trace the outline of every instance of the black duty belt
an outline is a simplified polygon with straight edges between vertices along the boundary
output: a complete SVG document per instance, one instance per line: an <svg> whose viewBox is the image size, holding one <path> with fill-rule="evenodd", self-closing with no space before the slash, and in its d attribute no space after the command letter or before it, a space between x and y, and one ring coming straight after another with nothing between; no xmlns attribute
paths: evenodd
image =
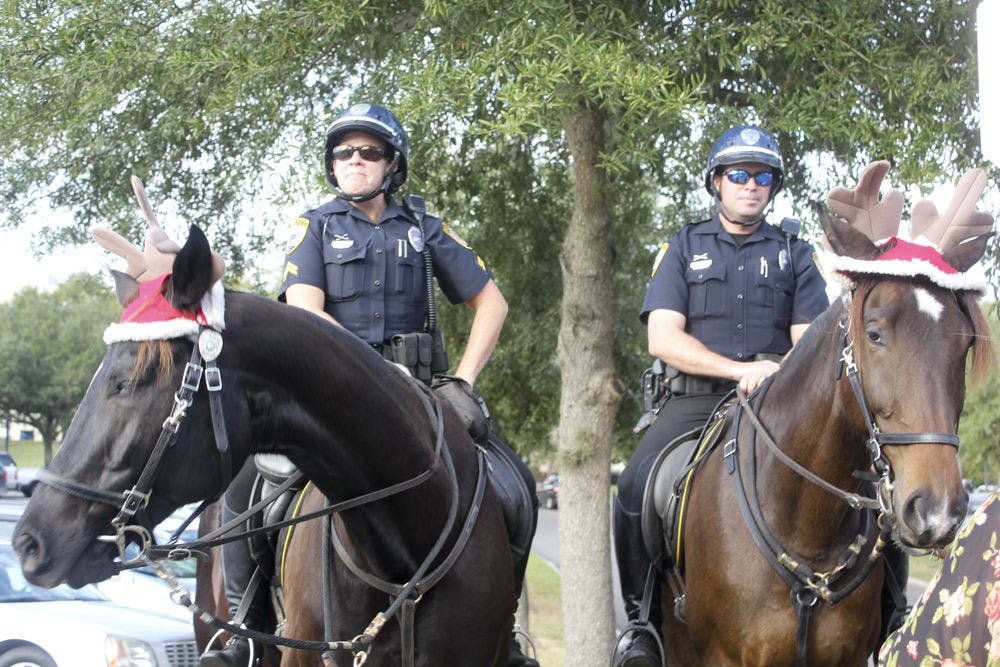
<svg viewBox="0 0 1000 667"><path fill-rule="evenodd" d="M725 393L735 389L738 383L732 380L693 375L682 372L670 380L670 387L672 395L690 395L720 393Z"/></svg>

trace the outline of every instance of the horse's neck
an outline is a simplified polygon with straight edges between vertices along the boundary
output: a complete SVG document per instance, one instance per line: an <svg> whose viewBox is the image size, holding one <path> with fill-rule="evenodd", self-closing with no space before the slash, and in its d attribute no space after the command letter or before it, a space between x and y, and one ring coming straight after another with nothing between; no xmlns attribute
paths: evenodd
<svg viewBox="0 0 1000 667"><path fill-rule="evenodd" d="M815 321L773 381L759 409L761 418L771 436L786 454L814 474L842 490L856 493L859 482L853 477L854 471L868 467L864 447L864 428L848 384L836 377L841 349L841 338L838 324L839 306L834 306ZM761 504L768 508L777 525L794 530L806 543L825 539L837 522L849 520L852 512L845 501L805 479L773 455L758 434L756 448L758 469L757 486ZM748 431L745 418L743 432Z"/></svg>
<svg viewBox="0 0 1000 667"><path fill-rule="evenodd" d="M408 480L435 465L435 426L411 381L350 334L304 311L263 300L238 301L236 310L228 314L230 337L239 349L235 362L250 397L251 451L271 451L288 455L332 502L352 498ZM447 512L448 484L439 465L431 479L416 489L366 508L364 513L396 512L398 521L428 519Z"/></svg>

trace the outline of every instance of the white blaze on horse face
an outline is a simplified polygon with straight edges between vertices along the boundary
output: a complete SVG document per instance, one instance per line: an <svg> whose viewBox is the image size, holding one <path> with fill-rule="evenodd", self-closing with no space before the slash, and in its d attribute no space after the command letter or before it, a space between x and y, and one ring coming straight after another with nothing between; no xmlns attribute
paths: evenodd
<svg viewBox="0 0 1000 667"><path fill-rule="evenodd" d="M924 288L915 287L914 290L917 303L919 310L927 314L936 321L939 320L945 306L940 301Z"/></svg>

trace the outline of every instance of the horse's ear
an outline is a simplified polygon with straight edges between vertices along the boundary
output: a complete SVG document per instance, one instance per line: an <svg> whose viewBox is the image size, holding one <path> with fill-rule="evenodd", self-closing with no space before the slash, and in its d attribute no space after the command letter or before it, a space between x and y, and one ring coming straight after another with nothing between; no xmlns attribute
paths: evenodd
<svg viewBox="0 0 1000 667"><path fill-rule="evenodd" d="M115 283L116 296L123 307L128 305L138 294L140 283L130 275L126 273L112 269L111 273Z"/></svg>
<svg viewBox="0 0 1000 667"><path fill-rule="evenodd" d="M859 259L871 259L878 255L878 250L875 244L863 232L859 231L847 222L834 218L822 203L817 201L815 207L824 235L825 242L833 252L841 256Z"/></svg>
<svg viewBox="0 0 1000 667"><path fill-rule="evenodd" d="M965 272L983 257L988 240L996 234L991 232L963 242L961 244L955 245L943 252L943 257L946 262L960 272Z"/></svg>
<svg viewBox="0 0 1000 667"><path fill-rule="evenodd" d="M174 262L169 299L172 305L178 309L189 310L197 306L212 284L213 260L210 245L203 231L196 225L190 225L188 240L178 253Z"/></svg>

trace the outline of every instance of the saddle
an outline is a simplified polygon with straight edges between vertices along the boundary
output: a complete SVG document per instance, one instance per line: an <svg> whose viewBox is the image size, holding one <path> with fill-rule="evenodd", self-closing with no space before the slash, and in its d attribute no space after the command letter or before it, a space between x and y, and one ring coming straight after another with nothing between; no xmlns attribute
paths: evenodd
<svg viewBox="0 0 1000 667"><path fill-rule="evenodd" d="M533 504L535 497L533 488L529 488L525 479L519 472L516 462L510 459L509 449L497 445L501 440L494 432L490 430L486 448L488 467L488 478L495 493L501 504L507 529L512 559L515 565L527 559L535 529L536 516Z"/></svg>
<svg viewBox="0 0 1000 667"><path fill-rule="evenodd" d="M668 444L655 459L646 482L643 500L641 523L644 545L650 561L662 575L673 570L683 574L683 539L687 502L693 479L700 465L721 440L726 431L725 424L732 419L727 412L717 408L706 425L683 434Z"/></svg>

